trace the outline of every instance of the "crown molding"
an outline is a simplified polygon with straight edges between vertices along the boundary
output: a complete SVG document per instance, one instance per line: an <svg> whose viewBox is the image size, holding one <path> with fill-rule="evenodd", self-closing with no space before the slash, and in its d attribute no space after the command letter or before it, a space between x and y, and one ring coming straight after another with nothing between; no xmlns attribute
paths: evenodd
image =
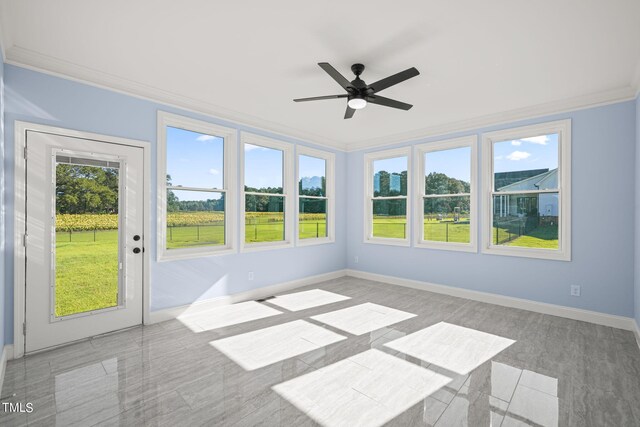
<svg viewBox="0 0 640 427"><path fill-rule="evenodd" d="M530 119L611 104L636 99L636 90L630 86L622 88L581 96L564 100L551 102L473 118L465 120L457 121L383 137L355 142L347 145L347 152L351 152L378 147L417 141L418 140L444 136L459 132L474 131L483 128L516 122L521 120Z"/></svg>
<svg viewBox="0 0 640 427"><path fill-rule="evenodd" d="M2 51L6 54L5 62L14 65L128 95L203 115L232 122L239 125L284 137L295 138L308 143L331 148L342 151L351 152L445 136L455 133L474 131L483 128L516 122L521 120L530 119L611 104L635 99L640 93L640 61L630 86L522 108L438 125L401 133L348 143L328 139L314 134L198 100L102 72L25 49L18 46L13 46ZM0 27L0 43L5 42L6 38L2 39L3 32Z"/></svg>
<svg viewBox="0 0 640 427"><path fill-rule="evenodd" d="M315 145L328 147L343 151L347 150L345 144L310 133L245 114L216 105L167 91L154 87L65 61L16 46L6 49L6 63L89 85L192 112L231 122L246 127L285 137L294 138Z"/></svg>

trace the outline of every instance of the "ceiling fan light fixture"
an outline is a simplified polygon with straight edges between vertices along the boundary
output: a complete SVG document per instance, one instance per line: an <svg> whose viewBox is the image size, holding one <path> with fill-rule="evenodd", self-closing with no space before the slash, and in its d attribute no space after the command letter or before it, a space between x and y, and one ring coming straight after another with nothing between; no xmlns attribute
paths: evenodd
<svg viewBox="0 0 640 427"><path fill-rule="evenodd" d="M367 102L364 98L360 97L353 97L348 100L348 106L351 108L356 110L365 108L367 104Z"/></svg>

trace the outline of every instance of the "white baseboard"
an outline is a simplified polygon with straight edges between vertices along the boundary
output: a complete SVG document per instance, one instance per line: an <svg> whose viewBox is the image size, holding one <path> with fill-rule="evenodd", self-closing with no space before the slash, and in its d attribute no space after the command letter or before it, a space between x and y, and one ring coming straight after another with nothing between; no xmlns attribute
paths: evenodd
<svg viewBox="0 0 640 427"><path fill-rule="evenodd" d="M169 308L151 312L147 323L151 324L173 319L185 314L191 314L211 309L215 307L262 298L301 287L346 276L346 270L338 270L333 272L317 275L282 283L263 287L257 289L239 293L196 302L192 304Z"/></svg>
<svg viewBox="0 0 640 427"><path fill-rule="evenodd" d="M359 278L422 290L494 304L507 307L515 308L572 319L636 332L638 338L639 336L638 327L634 319L626 317L613 315L587 310L574 308L495 294L420 281L389 276L355 270L347 269L347 275Z"/></svg>
<svg viewBox="0 0 640 427"><path fill-rule="evenodd" d="M7 361L13 359L13 345L9 344L10 345L6 345L2 348L2 352L0 355L0 393L2 390L6 369Z"/></svg>
<svg viewBox="0 0 640 427"><path fill-rule="evenodd" d="M295 289L304 286L338 278L348 276L437 293L508 307L515 308L603 325L616 328L633 331L640 347L640 329L633 318L613 315L587 310L574 308L495 294L420 281L372 273L349 269L345 269L268 286L253 290L226 296L196 302L192 304L150 312L150 324L173 319L185 314L191 314L208 310L215 307L261 298Z"/></svg>

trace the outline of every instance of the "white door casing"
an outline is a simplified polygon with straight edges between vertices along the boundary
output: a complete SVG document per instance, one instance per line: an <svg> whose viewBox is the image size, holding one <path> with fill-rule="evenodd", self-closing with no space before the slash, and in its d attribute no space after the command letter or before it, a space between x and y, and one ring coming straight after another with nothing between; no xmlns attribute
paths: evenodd
<svg viewBox="0 0 640 427"><path fill-rule="evenodd" d="M25 191L26 199L25 282L25 311L26 329L24 350L29 352L140 324L143 320L143 311L144 252L133 253L134 247L143 248L145 229L145 162L143 148L79 137L26 130L26 180ZM119 273L120 292L117 307L99 310L57 318L54 313L55 257L55 161L57 155L67 155L79 158L113 162L120 165L120 199L119 262L121 266ZM143 237L137 242L132 239L135 234Z"/></svg>

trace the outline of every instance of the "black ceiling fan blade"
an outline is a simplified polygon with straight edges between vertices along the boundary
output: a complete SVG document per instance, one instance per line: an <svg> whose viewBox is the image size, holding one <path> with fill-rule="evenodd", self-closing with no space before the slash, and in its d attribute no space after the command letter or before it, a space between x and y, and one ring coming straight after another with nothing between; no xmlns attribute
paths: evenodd
<svg viewBox="0 0 640 427"><path fill-rule="evenodd" d="M395 100L388 98L383 97L375 95L365 97L367 102L384 106L394 108L405 110L411 109L413 105L405 103Z"/></svg>
<svg viewBox="0 0 640 427"><path fill-rule="evenodd" d="M332 95L324 96L312 97L295 99L292 101L297 102L302 102L311 101L322 100L333 99L344 98L348 97L348 94L343 94L339 95Z"/></svg>
<svg viewBox="0 0 640 427"><path fill-rule="evenodd" d="M352 88L351 82L343 76L333 67L328 63L322 62L317 64L338 83L342 87L349 92L349 88Z"/></svg>
<svg viewBox="0 0 640 427"><path fill-rule="evenodd" d="M378 92L416 76L420 74L418 70L414 67L408 69L378 81L367 86L372 90L373 93Z"/></svg>
<svg viewBox="0 0 640 427"><path fill-rule="evenodd" d="M352 118L356 110L351 108L352 107L347 106L345 113L344 119L348 119Z"/></svg>

